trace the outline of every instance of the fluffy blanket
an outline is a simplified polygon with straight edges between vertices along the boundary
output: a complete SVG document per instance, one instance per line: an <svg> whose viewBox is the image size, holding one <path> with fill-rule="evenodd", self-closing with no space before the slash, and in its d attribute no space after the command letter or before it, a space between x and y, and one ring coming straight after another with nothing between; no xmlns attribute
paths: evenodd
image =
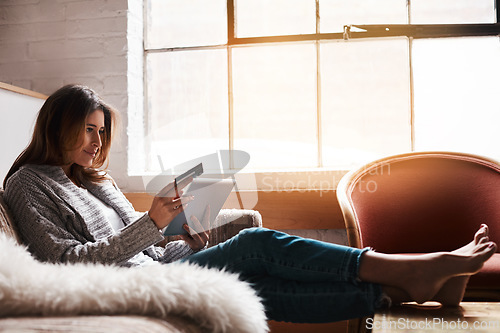
<svg viewBox="0 0 500 333"><path fill-rule="evenodd" d="M172 314L191 317L203 327L212 332L268 332L264 309L254 290L246 283L239 280L236 275L185 263L129 268L111 266L79 264L61 265L41 263L32 258L26 249L7 236L0 234L0 317L24 315L117 315L121 314L142 315L164 318Z"/></svg>

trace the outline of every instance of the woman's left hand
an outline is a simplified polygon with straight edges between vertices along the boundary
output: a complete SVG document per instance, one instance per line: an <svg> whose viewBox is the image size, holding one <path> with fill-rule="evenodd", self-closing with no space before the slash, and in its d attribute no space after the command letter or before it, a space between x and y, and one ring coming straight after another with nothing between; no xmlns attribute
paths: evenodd
<svg viewBox="0 0 500 333"><path fill-rule="evenodd" d="M203 249L206 245L209 239L210 234L209 227L210 208L211 207L207 206L203 218L203 223L201 223L195 216L191 216L191 220L194 228L189 226L188 224L184 224L184 228L188 233L180 236L182 240L183 240L189 245L192 250L197 251Z"/></svg>

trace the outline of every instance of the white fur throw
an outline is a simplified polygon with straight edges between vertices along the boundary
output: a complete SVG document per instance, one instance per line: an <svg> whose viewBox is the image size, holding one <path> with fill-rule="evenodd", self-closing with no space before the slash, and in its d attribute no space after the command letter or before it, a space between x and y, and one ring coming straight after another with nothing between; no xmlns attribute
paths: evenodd
<svg viewBox="0 0 500 333"><path fill-rule="evenodd" d="M212 332L268 332L264 309L254 290L246 283L239 280L236 275L185 263L149 266L137 268L124 268L111 266L78 264L70 265L58 265L42 263L35 260L24 247L20 246L11 238L0 233L0 317L39 315L142 315L166 318L170 315L178 315L191 317L204 328Z"/></svg>

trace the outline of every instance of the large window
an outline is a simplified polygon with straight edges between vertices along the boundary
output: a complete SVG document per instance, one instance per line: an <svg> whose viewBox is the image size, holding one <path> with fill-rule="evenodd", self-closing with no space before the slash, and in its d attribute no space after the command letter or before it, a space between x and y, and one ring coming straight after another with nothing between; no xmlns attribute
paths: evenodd
<svg viewBox="0 0 500 333"><path fill-rule="evenodd" d="M500 83L500 43L495 0L167 0L146 0L145 56L147 164L148 171L160 170L159 156L166 167L225 149L244 150L250 154L250 168L257 170L348 169L360 163L386 155L418 150L447 150L472 152L500 159Z"/></svg>

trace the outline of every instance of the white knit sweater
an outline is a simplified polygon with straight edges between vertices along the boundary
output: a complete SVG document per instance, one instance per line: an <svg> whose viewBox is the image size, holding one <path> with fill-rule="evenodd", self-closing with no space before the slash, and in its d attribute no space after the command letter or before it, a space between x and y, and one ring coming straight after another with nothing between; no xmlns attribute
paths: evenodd
<svg viewBox="0 0 500 333"><path fill-rule="evenodd" d="M162 262L169 262L186 257L193 252L184 241L169 242L165 248L152 246L164 238L146 212L139 216L130 203L111 180L99 184L83 183L89 192L113 208L124 222L126 227L115 233L97 203L86 195L70 180L60 166L36 165L25 165L9 178L5 188L4 199L12 212L22 239L36 258L42 261L57 262L89 262L135 266L150 263L151 259Z"/></svg>

